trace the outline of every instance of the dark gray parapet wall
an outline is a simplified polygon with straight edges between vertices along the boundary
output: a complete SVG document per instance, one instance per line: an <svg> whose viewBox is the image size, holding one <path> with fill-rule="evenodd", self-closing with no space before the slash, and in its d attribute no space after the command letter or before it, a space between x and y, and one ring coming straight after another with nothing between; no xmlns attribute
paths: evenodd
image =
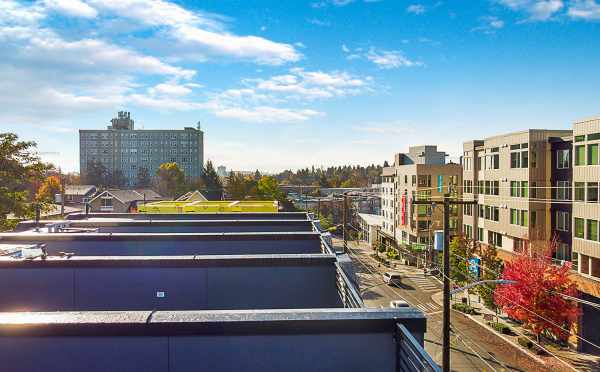
<svg viewBox="0 0 600 372"><path fill-rule="evenodd" d="M167 257L80 257L27 260L0 258L0 282L3 288L0 311L54 311L77 310L171 310L309 308L330 308L343 307L336 285L335 255L282 255Z"/></svg>
<svg viewBox="0 0 600 372"><path fill-rule="evenodd" d="M306 232L244 233L69 233L27 233L8 233L0 234L0 243L29 244L44 243L49 255L57 255L61 252L71 252L78 256L123 256L140 255L144 256L191 255L205 255L220 254L224 255L239 254L312 254L322 252L320 233Z"/></svg>
<svg viewBox="0 0 600 372"><path fill-rule="evenodd" d="M190 371L250 371L271 372L338 371L397 371L395 328L397 323L403 324L422 346L426 320L421 312L411 309L312 309L297 311L285 310L164 312L20 313L0 313L0 355L3 370L14 372L37 371L51 372L76 371L96 372L105 371L185 372Z"/></svg>
<svg viewBox="0 0 600 372"><path fill-rule="evenodd" d="M72 230L79 229L95 229L99 232L114 232L163 233L167 232L174 233L206 233L229 232L308 232L313 231L313 225L311 221L294 219L288 220L245 220L230 220L226 219L218 220L151 220L104 218L89 219L68 221L69 226ZM44 231L46 225L56 223L57 221L46 220L37 222L33 221L25 221L18 224L15 231L20 232L33 230L37 226L41 226L39 230Z"/></svg>
<svg viewBox="0 0 600 372"><path fill-rule="evenodd" d="M129 213L88 213L90 214L80 213L67 215L67 219L74 220L89 218L125 218L139 220L226 220L293 220L308 220L307 213L301 212L290 212L268 213L210 213L188 214L151 214Z"/></svg>

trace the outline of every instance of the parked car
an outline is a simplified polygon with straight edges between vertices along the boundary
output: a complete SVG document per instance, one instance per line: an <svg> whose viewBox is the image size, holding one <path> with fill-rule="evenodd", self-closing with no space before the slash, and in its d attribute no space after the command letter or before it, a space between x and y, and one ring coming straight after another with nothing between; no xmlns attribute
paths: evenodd
<svg viewBox="0 0 600 372"><path fill-rule="evenodd" d="M390 307L393 308L400 308L409 307L410 305L407 301L403 300L394 300L390 302Z"/></svg>
<svg viewBox="0 0 600 372"><path fill-rule="evenodd" d="M392 272L385 272L383 275L383 279L385 283L391 286L393 286L397 285L401 283L401 275L400 273Z"/></svg>

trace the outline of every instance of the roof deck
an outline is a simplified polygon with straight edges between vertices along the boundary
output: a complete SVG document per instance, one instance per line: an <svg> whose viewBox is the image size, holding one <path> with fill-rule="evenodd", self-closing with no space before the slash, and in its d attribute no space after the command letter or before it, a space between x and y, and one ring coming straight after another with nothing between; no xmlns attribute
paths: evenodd
<svg viewBox="0 0 600 372"><path fill-rule="evenodd" d="M363 370L438 371L437 367L422 349L426 318L418 309L369 309L364 307L348 257L334 252L314 221L305 214L256 214L243 215L184 215L155 218L137 215L88 215L32 230L30 225L20 224L20 232L0 234L0 248L4 247L5 256L0 257L0 280L3 284L3 299L0 303L0 356L11 371L71 371L142 370L146 371L239 370L250 371Z"/></svg>

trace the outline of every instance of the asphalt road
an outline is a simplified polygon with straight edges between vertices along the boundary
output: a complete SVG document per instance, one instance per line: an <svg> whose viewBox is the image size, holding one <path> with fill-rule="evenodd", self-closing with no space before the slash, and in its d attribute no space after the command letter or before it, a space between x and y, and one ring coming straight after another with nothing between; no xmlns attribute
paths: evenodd
<svg viewBox="0 0 600 372"><path fill-rule="evenodd" d="M397 269L391 270L381 265L370 256L374 251L365 244L358 244L354 242L349 242L349 252L359 279L361 292L366 305L370 307L388 307L391 300L402 299L423 311L427 318L427 331L425 335L425 349L432 357L434 361L440 364L442 359L442 307L431 299L432 295L441 291L442 284L432 277L425 277L422 270L409 266L398 265ZM452 370L459 371L545 371L549 370L526 356L492 332L481 326L458 312L451 311L451 364ZM383 283L382 274L387 271L403 272L402 284L396 287L389 286ZM335 246L341 246L341 241L334 239Z"/></svg>

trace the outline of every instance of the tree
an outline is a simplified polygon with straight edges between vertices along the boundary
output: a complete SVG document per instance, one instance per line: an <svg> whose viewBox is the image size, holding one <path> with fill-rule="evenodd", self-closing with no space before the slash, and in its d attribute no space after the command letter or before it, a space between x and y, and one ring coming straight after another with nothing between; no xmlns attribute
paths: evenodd
<svg viewBox="0 0 600 372"><path fill-rule="evenodd" d="M258 169L255 172L254 177L254 179L257 183L261 178L262 176Z"/></svg>
<svg viewBox="0 0 600 372"><path fill-rule="evenodd" d="M248 193L247 184L243 176L238 173L230 172L230 173L227 179L226 193L227 193L229 199L234 200L243 200L247 197Z"/></svg>
<svg viewBox="0 0 600 372"><path fill-rule="evenodd" d="M34 206L31 202L31 196L28 190L32 184L43 181L44 173L52 167L50 165L42 163L35 150L36 146L35 142L22 141L18 141L18 135L11 133L0 133L0 229L6 229L10 224L7 220L7 215L11 213L18 217L32 217L34 210Z"/></svg>
<svg viewBox="0 0 600 372"><path fill-rule="evenodd" d="M212 163L212 161L208 160L205 167L203 176L203 180L205 185L205 194L209 200L220 200L222 196L223 190L223 185L220 178L216 172Z"/></svg>
<svg viewBox="0 0 600 372"><path fill-rule="evenodd" d="M497 255L497 249L494 245L484 248L480 246L480 266L481 280L498 280L501 274L503 266L503 262ZM477 287L478 292L484 303L489 308L496 309L496 306L493 295L496 285L492 284L490 285Z"/></svg>
<svg viewBox="0 0 600 372"><path fill-rule="evenodd" d="M580 313L577 303L565 298L560 294L577 297L577 285L569 278L570 264L566 264L561 266L553 265L551 258L554 243L550 243L547 251L536 255L523 251L510 261L506 261L502 274L502 279L516 281L515 284L497 286L494 292L495 303L507 314L512 318L521 322L533 332L538 337L543 334L565 342L570 334L562 329L570 330L573 324L575 324Z"/></svg>
<svg viewBox="0 0 600 372"><path fill-rule="evenodd" d="M36 201L44 203L54 203L55 197L56 194L60 194L64 191L61 182L60 177L56 175L51 175L46 178L42 183L37 192L35 198Z"/></svg>
<svg viewBox="0 0 600 372"><path fill-rule="evenodd" d="M259 197L262 199L282 201L285 199L285 195L279 187L277 180L271 176L262 176L257 186Z"/></svg>
<svg viewBox="0 0 600 372"><path fill-rule="evenodd" d="M174 198L183 194L186 190L186 186L185 177L183 172L175 162L161 164L156 174L157 176L157 187L159 194Z"/></svg>
<svg viewBox="0 0 600 372"><path fill-rule="evenodd" d="M136 182L136 186L140 188L145 188L150 186L151 182L152 181L147 167L139 167L137 173Z"/></svg>
<svg viewBox="0 0 600 372"><path fill-rule="evenodd" d="M127 184L127 180L122 170L120 169L116 169L110 176L110 183L109 181L110 186L117 188L122 188Z"/></svg>
<svg viewBox="0 0 600 372"><path fill-rule="evenodd" d="M453 237L449 245L450 251L450 275L451 279L457 282L461 286L463 286L474 279L473 275L469 269L469 265L466 259L472 258L474 251L472 241L463 235Z"/></svg>
<svg viewBox="0 0 600 372"><path fill-rule="evenodd" d="M109 182L109 174L107 169L102 163L98 161L92 160L87 163L86 171L84 174L84 178L86 183L100 187L104 187L108 186Z"/></svg>

